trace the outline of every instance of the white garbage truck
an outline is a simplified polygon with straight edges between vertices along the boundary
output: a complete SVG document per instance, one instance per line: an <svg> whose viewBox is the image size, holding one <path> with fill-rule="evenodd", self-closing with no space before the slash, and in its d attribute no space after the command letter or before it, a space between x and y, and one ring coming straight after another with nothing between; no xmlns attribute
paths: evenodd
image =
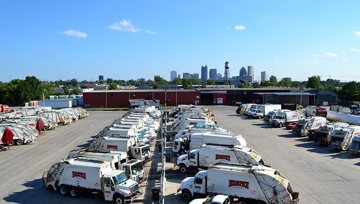
<svg viewBox="0 0 360 204"><path fill-rule="evenodd" d="M341 128L337 128L331 133L330 137L329 148L333 150L338 150L347 151L352 140L354 136L360 134L360 126L350 125L352 126Z"/></svg>
<svg viewBox="0 0 360 204"><path fill-rule="evenodd" d="M261 165L265 165L265 164L261 156L254 150L248 147L244 147L240 146L230 147L218 145L202 145L200 148L191 150L188 154L182 155L178 157L177 161L177 165L179 168L180 172L185 173L189 170L195 169L196 170L201 169L205 169L214 164L219 163L233 163L242 164Z"/></svg>
<svg viewBox="0 0 360 204"><path fill-rule="evenodd" d="M76 158L80 158L93 159L97 160L110 162L111 166L113 169L117 169L124 170L129 178L130 178L139 182L144 179L144 171L143 162L140 160L135 159L127 160L127 154L124 152L115 151L101 152L92 152L88 151L85 149L75 149L71 151L70 151L67 157L67 159Z"/></svg>
<svg viewBox="0 0 360 204"><path fill-rule="evenodd" d="M292 131L293 134L297 136L307 136L311 139L315 139L317 129L318 129L322 126L324 126L327 122L326 118L324 117L311 117L313 118L304 119L300 119L296 124L293 130Z"/></svg>
<svg viewBox="0 0 360 204"><path fill-rule="evenodd" d="M93 140L90 144L89 147L89 151L102 151L113 150L118 151L127 152L129 158L132 158L140 160L144 162L150 160L151 158L150 146L147 144L140 144L136 145L133 141L128 138L121 138L105 137L101 137L103 138L98 138Z"/></svg>
<svg viewBox="0 0 360 204"><path fill-rule="evenodd" d="M200 171L193 177L188 177L181 181L180 187L178 190L181 194L182 199L188 202L195 197L203 197L210 194L219 194L228 195L233 203L242 203L289 204L299 203L299 193L293 191L288 179L279 172L271 168L259 165L259 166L231 164L218 164L216 165L210 166L208 170Z"/></svg>
<svg viewBox="0 0 360 204"><path fill-rule="evenodd" d="M202 145L205 144L215 144L233 146L246 146L246 142L244 138L240 135L231 133L227 133L212 131L208 131L210 132L205 132L193 133L188 136L190 137L184 137L174 140L173 147L172 149L174 153L183 154L193 149L198 148Z"/></svg>
<svg viewBox="0 0 360 204"><path fill-rule="evenodd" d="M99 161L100 160L80 159L69 159L53 164L48 171L44 172L42 179L44 187L58 192L64 196L69 195L72 197L77 197L82 194L87 192L96 193L102 195L105 201L111 201L117 204L121 204L130 202L141 194L139 183L128 178L124 170L114 170L111 166L109 162Z"/></svg>
<svg viewBox="0 0 360 204"><path fill-rule="evenodd" d="M272 128L273 127L283 127L292 122L297 122L301 119L305 118L305 116L303 114L296 111L283 110L279 110L281 111L276 112L271 121Z"/></svg>

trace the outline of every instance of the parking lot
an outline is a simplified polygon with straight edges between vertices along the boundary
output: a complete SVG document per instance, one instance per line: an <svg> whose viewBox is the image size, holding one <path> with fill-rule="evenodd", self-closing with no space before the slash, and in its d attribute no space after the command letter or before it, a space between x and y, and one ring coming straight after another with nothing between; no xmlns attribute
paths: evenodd
<svg viewBox="0 0 360 204"><path fill-rule="evenodd" d="M226 106L211 106L210 108L214 113L219 126L244 136L249 146L253 147L274 168L285 174L289 179L294 190L300 192L300 203L357 203L360 199L360 158L343 153L330 151L327 147L321 146L303 137L295 137L287 130L279 128L268 128L261 120L243 118L235 114L236 107ZM14 146L8 151L0 152L0 178L1 184L0 189L1 203L53 203L57 204L68 203L105 203L101 198L78 198L64 197L56 193L45 190L42 186L41 178L44 171L48 170L51 165L65 157L69 151L77 147L85 146L102 128L109 124L115 119L121 117L125 112L108 111L104 112L91 111L89 117L67 126L59 127L53 131L43 133L34 144L19 146ZM179 204L185 203L175 192L180 182L186 175L182 175L172 163L167 163L166 166L165 203ZM155 155L152 165L147 163L148 167L153 166L152 173L159 171L159 152L155 144L152 149ZM144 188L144 194L133 203L152 203L149 189ZM148 179L152 186L155 178L152 174ZM170 153L171 140L166 151ZM171 159L175 159L174 154Z"/></svg>

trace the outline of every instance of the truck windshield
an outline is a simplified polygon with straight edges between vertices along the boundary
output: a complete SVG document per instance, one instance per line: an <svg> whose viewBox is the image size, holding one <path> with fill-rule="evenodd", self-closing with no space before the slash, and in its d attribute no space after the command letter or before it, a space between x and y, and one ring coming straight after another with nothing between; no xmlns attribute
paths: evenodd
<svg viewBox="0 0 360 204"><path fill-rule="evenodd" d="M142 151L142 155L144 156L149 154L150 148L151 147L147 146L143 148Z"/></svg>
<svg viewBox="0 0 360 204"><path fill-rule="evenodd" d="M140 161L139 163L136 163L136 164L132 166L132 174L135 175L136 175L143 170L143 165Z"/></svg>
<svg viewBox="0 0 360 204"><path fill-rule="evenodd" d="M121 173L113 177L113 178L115 185L118 185L124 182L128 179L125 172L124 172L122 173Z"/></svg>
<svg viewBox="0 0 360 204"><path fill-rule="evenodd" d="M332 136L342 138L344 138L348 132L341 129L339 130L334 130L332 134Z"/></svg>

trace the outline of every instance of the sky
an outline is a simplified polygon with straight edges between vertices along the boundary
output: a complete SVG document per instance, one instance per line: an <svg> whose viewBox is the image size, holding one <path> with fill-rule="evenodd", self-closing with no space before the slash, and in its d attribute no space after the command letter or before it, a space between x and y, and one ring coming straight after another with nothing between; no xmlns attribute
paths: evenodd
<svg viewBox="0 0 360 204"><path fill-rule="evenodd" d="M269 76L274 75L278 80L284 77L289 77L293 80L306 81L310 76L319 75L323 81L329 78L345 81L360 81L360 0L212 0L77 0L0 0L0 81L7 82L13 79L23 79L27 76L35 76L39 79L49 81L74 79L96 81L101 74L106 78L129 80L143 78L152 80L155 74L169 80L171 71L175 69L179 75L184 72L193 73L201 73L201 66L206 65L210 68L215 68L223 74L225 60L230 64L230 76L237 76L241 67L254 66L256 80L260 78L260 71L266 71Z"/></svg>

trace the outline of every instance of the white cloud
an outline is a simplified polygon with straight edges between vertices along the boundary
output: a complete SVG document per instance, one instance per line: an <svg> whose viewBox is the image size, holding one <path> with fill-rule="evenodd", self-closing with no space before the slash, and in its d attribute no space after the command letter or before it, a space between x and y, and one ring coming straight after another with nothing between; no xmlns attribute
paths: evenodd
<svg viewBox="0 0 360 204"><path fill-rule="evenodd" d="M349 52L352 53L359 52L360 50L356 48L349 48Z"/></svg>
<svg viewBox="0 0 360 204"><path fill-rule="evenodd" d="M360 31L354 31L355 35L359 37L360 37Z"/></svg>
<svg viewBox="0 0 360 204"><path fill-rule="evenodd" d="M236 30L240 30L241 31L246 29L246 27L242 25L235 25L234 28Z"/></svg>
<svg viewBox="0 0 360 204"><path fill-rule="evenodd" d="M109 29L114 30L129 32L138 32L141 30L135 27L137 26L133 25L133 24L131 20L123 19L122 21L116 22L111 25L108 26Z"/></svg>
<svg viewBox="0 0 360 204"><path fill-rule="evenodd" d="M336 58L340 57L339 56L337 53L331 52L326 52L323 54L329 57Z"/></svg>
<svg viewBox="0 0 360 204"><path fill-rule="evenodd" d="M71 30L67 30L61 33L63 33L63 34L68 36L81 38L83 39L88 37L88 36L85 32L81 32L76 30L70 29Z"/></svg>
<svg viewBox="0 0 360 204"><path fill-rule="evenodd" d="M146 32L146 33L155 35L157 33L153 31L152 31L148 29L144 31Z"/></svg>

